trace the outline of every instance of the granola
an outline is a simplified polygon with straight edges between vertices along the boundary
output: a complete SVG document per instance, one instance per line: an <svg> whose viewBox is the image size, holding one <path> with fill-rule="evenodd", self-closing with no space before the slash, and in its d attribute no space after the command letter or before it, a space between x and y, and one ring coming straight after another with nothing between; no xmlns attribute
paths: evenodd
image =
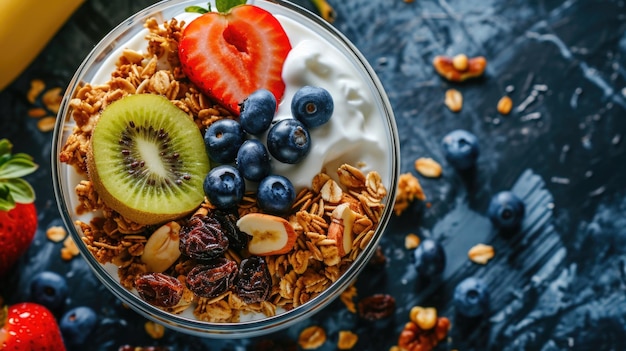
<svg viewBox="0 0 626 351"><path fill-rule="evenodd" d="M153 235L165 238L187 222L187 218L165 224L161 229L134 223L106 206L94 189L90 179L79 181L75 189L78 200L76 214L97 213L88 223L78 220L76 224L83 234L82 240L94 257L102 264L111 263L118 267L118 274L121 284L129 290L134 289L137 277L157 269L181 281L185 287L182 297L176 306L161 307L168 312L178 314L189 311L200 320L211 322L239 322L243 314L250 313L274 316L279 309L289 310L306 303L324 291L344 273L371 241L384 211L387 191L379 174L375 171L365 174L355 166L343 164L333 176L324 170L311 180L311 186L300 190L289 214L285 217L297 232L297 242L289 253L265 257L272 281L271 296L262 302L245 303L232 289L212 298L197 296L186 287L185 276L197 265L194 260L179 253L170 264L159 265L152 260L159 245L152 245ZM115 70L106 84L96 85L86 84L76 91L70 105L75 126L60 153L60 160L74 168L78 173L86 176L86 163L88 146L91 134L102 110L111 103L130 94L159 94L165 96L194 120L201 132L217 120L235 117L197 90L186 78L180 68L176 51L184 23L173 19L161 25L153 18L146 22L148 46L145 54L127 48L118 59ZM349 250L341 249L339 240L329 235L335 208L347 205L355 217L350 232L352 244ZM238 215L261 212L256 203L255 193L248 191L238 208ZM240 263L249 253L230 249L225 254L226 259ZM196 212L206 214L216 209L206 198ZM171 243L164 247L168 251L176 251Z"/></svg>

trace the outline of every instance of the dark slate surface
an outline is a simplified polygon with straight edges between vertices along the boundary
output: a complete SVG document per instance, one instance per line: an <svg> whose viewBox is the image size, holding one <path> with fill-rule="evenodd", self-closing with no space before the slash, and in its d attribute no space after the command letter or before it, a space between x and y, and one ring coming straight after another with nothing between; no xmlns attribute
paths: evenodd
<svg viewBox="0 0 626 351"><path fill-rule="evenodd" d="M358 280L359 296L385 292L396 297L398 307L391 324L382 328L355 319L338 301L308 321L278 333L250 340L205 340L168 330L161 340L152 340L143 330L144 319L126 308L101 286L80 257L66 263L59 258L60 246L45 239L46 227L62 224L53 196L50 174L50 134L37 131L34 119L27 117L26 93L31 79L42 78L49 87L66 85L81 60L106 32L130 14L154 1L88 0L61 30L32 65L13 84L0 93L0 137L10 137L18 151L32 152L41 168L28 179L36 185L40 227L34 243L10 276L0 281L0 294L10 303L26 300L29 277L39 270L50 269L64 274L73 287L67 307L89 304L101 316L99 328L90 343L79 349L115 350L124 343L138 346L161 345L177 350L253 350L258 341L269 338L289 350L301 329L310 324L320 324L330 336L320 350L334 350L338 329L356 330L360 338L355 350L387 350L395 343L413 305L433 306L454 322L449 339L439 350L626 350L626 147L623 139L626 133L626 6L623 0L511 1L421 0L408 3L401 0L328 0L338 13L334 25L360 48L383 82L395 112L401 140L402 172L414 172L413 161L420 156L433 157L445 166L442 179L421 179L430 206L417 203L403 215L393 219L380 245L388 259L384 267L371 268ZM404 236L410 232L443 241L449 262L441 280L428 283L419 282L411 265L410 252L404 248ZM460 177L445 161L439 144L443 135L455 128L465 128L479 135L482 150L476 174ZM465 321L456 316L451 303L453 287L466 276L484 277L493 296L490 317L477 321ZM524 199L528 212L520 232L507 238L495 232L484 215L491 194L509 188ZM484 78L462 84L450 84L437 76L430 63L436 54L485 55L489 64ZM477 242L492 244L497 256L485 266L467 261L467 250ZM461 113L452 113L443 106L444 91L452 86L462 91L465 102ZM502 117L496 111L496 101L508 91L516 104L511 115ZM298 1L312 10L308 1Z"/></svg>

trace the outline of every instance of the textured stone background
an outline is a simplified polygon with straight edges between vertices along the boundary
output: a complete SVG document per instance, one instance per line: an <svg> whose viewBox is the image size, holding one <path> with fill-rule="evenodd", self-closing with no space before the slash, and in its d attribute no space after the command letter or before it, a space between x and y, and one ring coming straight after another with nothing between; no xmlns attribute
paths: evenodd
<svg viewBox="0 0 626 351"><path fill-rule="evenodd" d="M65 87L83 58L108 30L152 1L88 0L59 32L32 65L13 84L0 93L0 137L10 137L17 150L33 153L41 167L29 180L36 184L41 224L35 241L13 274L0 282L0 293L7 302L23 301L29 277L41 269L51 269L63 274L76 289L71 292L70 306L88 304L102 316L99 327L89 346L81 349L116 350L121 344L170 346L172 350L252 350L259 340L272 339L289 347L304 327L316 323L326 328L329 338L320 350L334 350L338 329L356 330L360 338L355 350L387 350L395 343L413 305L433 306L454 322L450 340L440 350L626 350L626 147L623 139L626 133L626 6L623 0L507 0L417 0L409 4L401 0L329 0L337 14L334 26L356 44L377 72L391 99L400 133L402 172L414 172L413 161L420 156L432 157L444 164L444 176L439 179L420 178L431 206L416 204L402 216L394 218L380 244L388 260L384 268L370 269L358 280L359 296L385 292L396 297L398 307L391 324L383 329L356 319L337 301L313 318L285 331L252 340L204 340L168 330L163 339L153 340L142 330L146 320L124 307L100 285L80 257L66 263L59 258L60 246L45 239L46 227L62 224L53 195L50 174L51 133L40 133L26 111L32 107L25 98L31 79L42 78L49 87ZM426 285L418 281L410 262L410 252L404 248L404 238L409 232L443 241L449 263L441 280ZM523 197L529 211L520 234L505 238L494 232L484 214L492 193L509 188ZM493 299L490 318L471 322L457 318L451 304L451 294L457 282L470 275L486 278ZM460 177L445 161L439 144L443 135L455 128L465 128L478 135L482 147L477 172L471 177ZM484 78L462 84L450 84L436 75L430 62L436 54L485 55L489 64ZM467 249L479 241L495 246L497 256L484 267L467 261ZM443 104L444 91L452 86L462 92L465 102L461 113L451 113ZM496 101L508 91L516 106L509 116L502 117L496 111ZM309 1L297 1L312 10Z"/></svg>

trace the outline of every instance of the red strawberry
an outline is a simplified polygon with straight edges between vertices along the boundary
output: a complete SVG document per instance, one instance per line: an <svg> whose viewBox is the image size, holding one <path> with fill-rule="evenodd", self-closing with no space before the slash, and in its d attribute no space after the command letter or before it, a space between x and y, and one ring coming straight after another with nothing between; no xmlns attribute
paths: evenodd
<svg viewBox="0 0 626 351"><path fill-rule="evenodd" d="M250 94L261 87L273 92L278 102L286 89L282 78L282 67L287 55L291 49L291 45L285 32L278 20L269 12L253 5L241 5L232 8L228 13L208 12L189 23L184 30L179 45L179 55L184 73L203 93L214 98L234 114L239 115L239 104Z"/></svg>
<svg viewBox="0 0 626 351"><path fill-rule="evenodd" d="M6 139L1 139L0 144L0 276L4 275L27 249L32 241L37 228L37 216L36 209L33 203L35 195L31 186L24 180L19 178L36 170L37 166L33 161L31 157L23 153L11 154L12 144Z"/></svg>
<svg viewBox="0 0 626 351"><path fill-rule="evenodd" d="M8 308L5 306L0 312L0 349L7 351L37 351L41 350L56 351L66 351L56 319L48 309L41 305L33 303L26 302L14 305Z"/></svg>

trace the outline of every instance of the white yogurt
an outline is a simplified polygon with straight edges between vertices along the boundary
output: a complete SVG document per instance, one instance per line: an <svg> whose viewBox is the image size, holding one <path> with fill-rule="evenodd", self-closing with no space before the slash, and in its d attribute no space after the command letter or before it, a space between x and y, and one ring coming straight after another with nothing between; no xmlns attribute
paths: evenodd
<svg viewBox="0 0 626 351"><path fill-rule="evenodd" d="M331 177L336 175L335 170L344 163L363 166L364 173L374 169L379 172L387 185L389 174L387 131L381 111L374 105L371 91L361 74L350 60L326 40L312 30L294 20L281 15L275 15L288 35L292 48L283 66L283 79L286 85L286 89L275 116L274 121L291 118L291 99L298 89L306 85L322 87L330 92L334 103L334 112L329 122L317 128L309 130L311 138L311 147L308 156L296 165L286 164L272 159L272 172L286 177L291 180L297 191L310 185L314 176L325 168ZM144 53L147 44L145 37L148 31L144 30L130 39L127 44L116 53L111 55L94 77L92 84L102 84L109 80L122 49L127 48ZM175 17L180 21L190 22L199 15L194 13L185 13Z"/></svg>

